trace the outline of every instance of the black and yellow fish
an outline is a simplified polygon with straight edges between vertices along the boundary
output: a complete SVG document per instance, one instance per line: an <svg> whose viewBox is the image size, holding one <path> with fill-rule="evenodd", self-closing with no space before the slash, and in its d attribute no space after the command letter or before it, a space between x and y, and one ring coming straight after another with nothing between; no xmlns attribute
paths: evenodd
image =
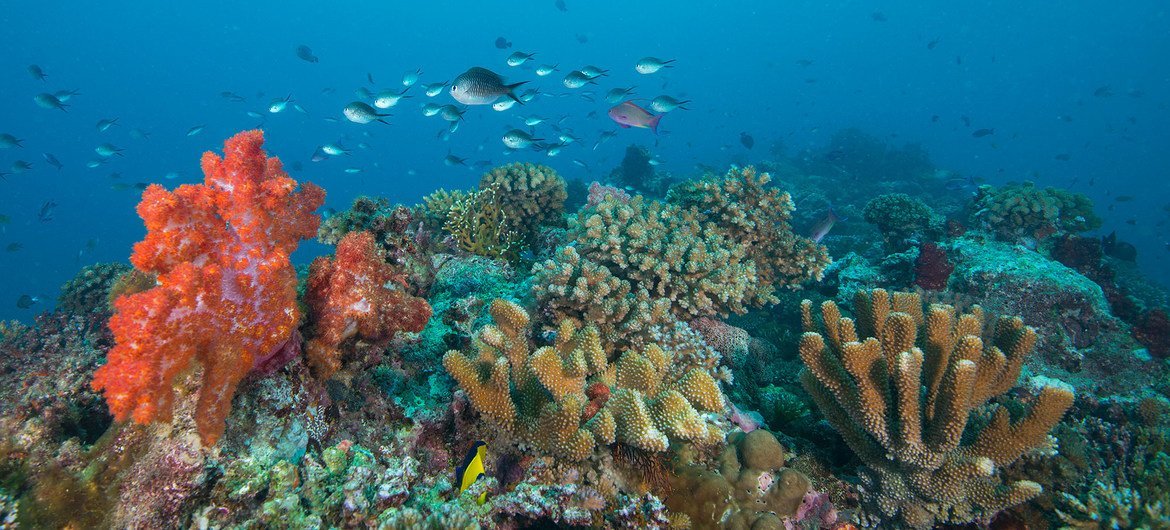
<svg viewBox="0 0 1170 530"><path fill-rule="evenodd" d="M459 486L459 493L461 494L469 488L481 477L485 475L485 471L484 460L486 456L486 443L482 441L476 441L468 452L460 465L455 468L455 481ZM477 502L481 505L485 503L487 492L485 491L478 496Z"/></svg>

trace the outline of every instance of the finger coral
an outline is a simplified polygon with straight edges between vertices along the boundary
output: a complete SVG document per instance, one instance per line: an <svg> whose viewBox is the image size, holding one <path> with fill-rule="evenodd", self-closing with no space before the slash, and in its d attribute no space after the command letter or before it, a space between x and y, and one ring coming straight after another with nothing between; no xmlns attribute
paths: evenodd
<svg viewBox="0 0 1170 530"><path fill-rule="evenodd" d="M146 238L135 245L131 261L137 269L158 275L156 288L119 298L109 325L118 344L108 352L107 363L95 372L92 388L104 393L112 415L119 420L131 418L140 423L169 420L173 411L177 378L198 364L203 369L195 419L204 444L214 444L223 432L235 388L254 365L282 347L292 336L300 317L296 302L296 275L288 257L301 240L315 236L320 219L313 213L324 201L324 191L310 183L300 186L284 172L278 158L268 158L262 150L263 134L259 130L240 133L226 141L224 157L208 152L203 155L204 185L182 185L172 193L155 184L146 189L137 210L148 228Z"/></svg>
<svg viewBox="0 0 1170 530"><path fill-rule="evenodd" d="M590 456L598 443L607 445L619 442L650 451L665 451L671 440L687 440L706 444L718 437L718 430L700 413L722 410L724 396L710 373L698 368L683 369L673 363L675 357L654 344L639 351L626 351L614 362L608 362L596 326L580 327L569 320L562 321L553 345L533 349L529 337L529 314L513 302L496 299L489 310L496 324L483 327L477 335L475 357L453 350L444 355L443 364L483 416L519 438L532 441L541 451L576 462Z"/></svg>
<svg viewBox="0 0 1170 530"><path fill-rule="evenodd" d="M959 316L952 307L934 304L924 311L918 295L877 290L857 293L854 305L856 320L844 317L834 302L822 303L818 328L809 300L801 304L805 331L799 349L805 368L800 379L824 415L866 466L862 471L864 520L873 525L930 528L938 523L959 524L988 519L998 511L1029 500L1041 492L1041 485L1027 480L1003 484L996 471L1020 457L1022 453L1045 443L1048 433L1074 401L1070 389L1058 386L1043 387L1026 414L1014 416L1000 405L986 405L989 400L1013 388L1025 358L1035 347L1036 333L1018 318L1001 317L985 331L984 314L978 306ZM987 406L991 421L979 426L969 420L974 412Z"/></svg>
<svg viewBox="0 0 1170 530"><path fill-rule="evenodd" d="M986 185L979 188L975 201L973 218L1003 241L1018 242L1028 240L1039 241L1054 235L1083 232L1099 228L1102 220L1093 213L1093 202L1085 195L1055 188L1039 188L1029 181L1022 184L1014 183L998 188Z"/></svg>
<svg viewBox="0 0 1170 530"><path fill-rule="evenodd" d="M305 297L315 323L315 336L307 342L305 351L310 364L320 379L328 379L340 368L343 343L356 337L372 342L389 341L398 331L421 332L431 315L431 306L423 299L404 293L405 280L377 252L374 237L368 232L349 232L338 244L335 258L319 257L311 265Z"/></svg>

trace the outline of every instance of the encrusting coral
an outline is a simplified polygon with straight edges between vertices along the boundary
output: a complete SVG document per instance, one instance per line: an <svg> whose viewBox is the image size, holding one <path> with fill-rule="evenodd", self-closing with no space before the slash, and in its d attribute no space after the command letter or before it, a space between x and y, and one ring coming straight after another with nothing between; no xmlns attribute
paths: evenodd
<svg viewBox="0 0 1170 530"><path fill-rule="evenodd" d="M1088 231L1100 227L1102 220L1094 214L1092 201L1085 195L1055 188L1039 188L1029 181L1022 184L1014 183L998 188L986 185L980 187L974 202L974 219L996 235L1001 240L1015 242L1027 239L1039 241L1055 235Z"/></svg>
<svg viewBox="0 0 1170 530"><path fill-rule="evenodd" d="M671 440L686 440L708 445L719 437L718 430L699 413L722 410L724 399L716 381L706 371L673 362L673 355L653 344L639 351L626 351L614 362L609 362L595 326L578 327L570 320L562 321L553 345L533 349L530 343L530 321L527 312L515 303L496 299L489 310L496 324L486 326L477 333L475 357L453 350L444 355L443 364L482 415L520 439L531 440L540 450L575 462L591 455L597 444L607 445L619 442L650 451L665 451Z"/></svg>
<svg viewBox="0 0 1170 530"><path fill-rule="evenodd" d="M897 524L926 529L938 523L959 524L988 519L998 511L1026 501L1042 492L1039 484L1025 480L1003 485L996 471L1020 457L1027 450L1046 444L1048 433L1074 401L1070 388L1051 386L1042 388L1027 414L1013 419L1007 408L992 404L990 421L973 430L968 419L991 399L1013 388L1025 358L1035 347L1036 333L1018 318L1001 317L985 331L983 311L977 306L959 316L951 306L931 305L924 313L919 295L878 290L856 293L854 307L857 320L843 317L834 302L822 303L820 331L816 333L811 301L801 304L805 331L798 350L806 367L800 379L824 415L866 466L862 471L864 523L885 526Z"/></svg>

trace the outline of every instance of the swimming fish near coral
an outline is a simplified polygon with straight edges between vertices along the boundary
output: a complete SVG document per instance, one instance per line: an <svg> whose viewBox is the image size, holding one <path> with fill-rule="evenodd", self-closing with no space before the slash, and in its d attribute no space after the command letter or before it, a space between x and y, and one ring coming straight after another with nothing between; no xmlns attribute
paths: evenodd
<svg viewBox="0 0 1170 530"><path fill-rule="evenodd" d="M486 443L482 441L477 440L470 449L459 466L455 468L455 481L459 486L459 493L461 494L473 485L480 477L485 476L485 471L484 460L486 456ZM487 492L485 491L478 496L477 502L481 505L485 503Z"/></svg>
<svg viewBox="0 0 1170 530"><path fill-rule="evenodd" d="M823 238L828 234L836 222L845 220L837 215L834 209L830 205L826 214L822 219L815 224L810 232L810 238L816 243L820 243Z"/></svg>
<svg viewBox="0 0 1170 530"><path fill-rule="evenodd" d="M630 101L626 101L611 108L608 112L609 117L623 128L650 128L656 135L659 122L663 114L654 115Z"/></svg>

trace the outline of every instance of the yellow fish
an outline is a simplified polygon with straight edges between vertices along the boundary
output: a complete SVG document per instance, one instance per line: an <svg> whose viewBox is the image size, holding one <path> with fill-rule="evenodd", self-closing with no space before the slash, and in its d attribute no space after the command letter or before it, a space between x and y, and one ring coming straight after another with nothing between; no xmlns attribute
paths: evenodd
<svg viewBox="0 0 1170 530"><path fill-rule="evenodd" d="M469 488L481 477L485 475L485 471L484 460L486 456L486 443L482 441L476 441L470 449L460 465L455 469L455 480L459 485L459 493L461 494ZM485 491L478 496L477 502L481 505L485 503L487 492Z"/></svg>

